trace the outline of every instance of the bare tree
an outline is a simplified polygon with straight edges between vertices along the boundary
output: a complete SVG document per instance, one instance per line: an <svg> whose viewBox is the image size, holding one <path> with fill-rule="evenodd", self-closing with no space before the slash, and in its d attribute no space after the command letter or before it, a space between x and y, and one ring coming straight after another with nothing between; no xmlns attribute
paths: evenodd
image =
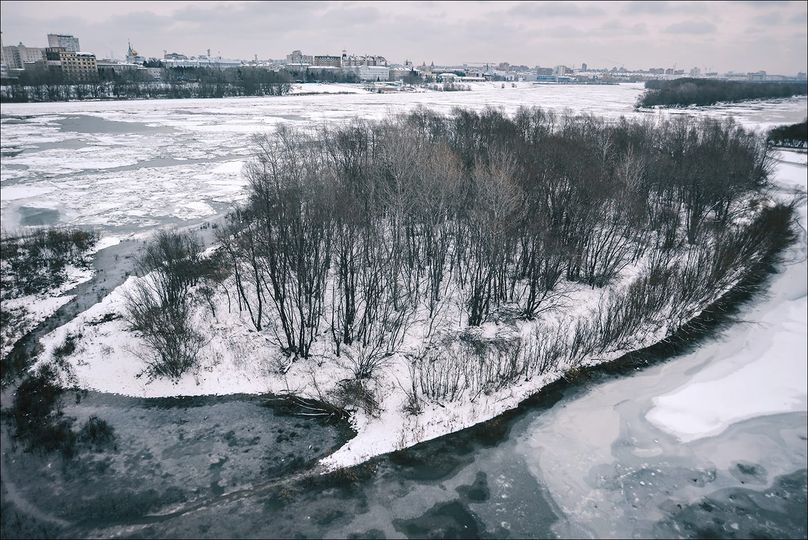
<svg viewBox="0 0 808 540"><path fill-rule="evenodd" d="M151 353L146 359L150 375L177 378L196 364L198 354L204 343L203 337L191 326L191 306L190 289L199 282L202 266L200 259L201 250L199 242L190 235L161 231L148 245L138 261L138 268L142 276L127 293L126 300L127 318L132 329L140 333Z"/></svg>

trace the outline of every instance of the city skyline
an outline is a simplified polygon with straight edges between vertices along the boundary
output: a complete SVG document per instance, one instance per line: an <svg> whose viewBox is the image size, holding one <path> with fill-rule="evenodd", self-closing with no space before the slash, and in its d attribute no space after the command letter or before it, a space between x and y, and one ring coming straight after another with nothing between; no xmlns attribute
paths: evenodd
<svg viewBox="0 0 808 540"><path fill-rule="evenodd" d="M439 65L500 61L529 65L578 65L583 62L595 67L624 66L635 70L654 66L742 71L760 70L786 74L806 71L806 26L808 15L804 2L733 2L731 7L724 3L619 2L605 3L575 2L507 3L463 2L390 3L360 2L267 3L125 2L106 4L87 2L62 3L6 1L2 3L3 43L45 46L47 33L63 33L78 36L84 50L122 58L129 39L143 56L163 57L163 51L200 55L209 49L213 55L234 58L281 58L296 48L310 54L338 54L344 49L359 54L381 54L397 64L407 59L417 64L434 62Z"/></svg>

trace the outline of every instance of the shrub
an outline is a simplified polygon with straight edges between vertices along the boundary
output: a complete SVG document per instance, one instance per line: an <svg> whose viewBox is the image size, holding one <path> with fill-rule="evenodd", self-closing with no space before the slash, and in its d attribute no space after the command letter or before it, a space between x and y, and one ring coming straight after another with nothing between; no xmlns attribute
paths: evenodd
<svg viewBox="0 0 808 540"><path fill-rule="evenodd" d="M6 299L45 292L62 284L67 279L66 268L67 264L85 267L88 263L83 254L94 245L98 238L97 233L78 229L50 228L52 229L38 229L26 235L1 238L0 243L0 259L3 269L0 279L2 286L2 298Z"/></svg>
<svg viewBox="0 0 808 540"><path fill-rule="evenodd" d="M334 398L333 403L341 409L355 408L363 410L367 415L376 416L380 411L378 399L369 381L365 380L350 379L341 381L333 393Z"/></svg>
<svg viewBox="0 0 808 540"><path fill-rule="evenodd" d="M189 235L160 231L152 242L148 244L138 261L138 268L143 275L127 293L126 302L127 317L132 330L139 332L151 353L146 359L149 376L165 376L176 379L196 365L198 354L204 343L202 337L191 325L190 317L192 309L189 291L202 277L200 259L201 248L198 242Z"/></svg>
<svg viewBox="0 0 808 540"><path fill-rule="evenodd" d="M107 447L114 445L116 437L114 429L109 423L92 414L79 431L77 437L77 441L88 446L94 451L100 451Z"/></svg>
<svg viewBox="0 0 808 540"><path fill-rule="evenodd" d="M61 398L63 390L57 383L55 370L49 366L45 366L24 379L17 388L15 393L11 417L14 421L16 438L25 442L29 450L38 450L48 452L58 450L68 457L73 455L75 451L76 435L71 431L72 418L64 417L61 408Z"/></svg>

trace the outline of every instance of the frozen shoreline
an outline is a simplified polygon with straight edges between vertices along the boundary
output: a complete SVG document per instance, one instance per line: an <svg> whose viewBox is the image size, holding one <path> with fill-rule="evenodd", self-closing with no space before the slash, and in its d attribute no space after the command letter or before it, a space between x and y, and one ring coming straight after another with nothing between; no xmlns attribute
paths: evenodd
<svg viewBox="0 0 808 540"><path fill-rule="evenodd" d="M732 330L732 339L727 341L732 348L720 352L721 361L702 370L696 378L681 387L654 399L654 406L645 417L657 427L675 436L682 442L689 442L720 434L733 424L759 416L808 410L808 345L805 338L808 325L808 273L806 237L808 210L804 200L797 210L799 230L797 242L789 249L781 271L767 292L766 301L753 305L741 324ZM790 151L779 164L776 179L783 192L776 194L783 200L791 196L786 190L806 191L806 155Z"/></svg>

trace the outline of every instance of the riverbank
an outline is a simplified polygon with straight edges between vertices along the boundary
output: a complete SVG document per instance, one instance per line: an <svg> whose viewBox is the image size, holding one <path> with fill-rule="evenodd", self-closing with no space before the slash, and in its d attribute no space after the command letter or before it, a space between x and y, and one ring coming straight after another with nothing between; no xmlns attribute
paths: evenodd
<svg viewBox="0 0 808 540"><path fill-rule="evenodd" d="M273 361L271 344L266 336L250 331L247 315L228 310L224 295L213 303L216 307L213 325L199 317L199 327L207 329L208 352L199 370L173 381L165 379L149 380L143 374L145 367L137 339L128 333L122 315L125 291L133 282L131 277L128 282L74 320L45 337L42 359L46 359L71 336L82 335L74 355L67 358L70 371L63 376L74 378L82 388L142 397L161 397L183 395L217 395L234 393L275 394L292 394L320 400L340 381L351 377L350 359L324 361L325 357L315 354L310 360L299 360L281 375ZM355 465L377 455L397 450L457 431L494 417L514 407L552 382L566 376L568 367L518 382L499 391L479 395L470 400L425 403L418 415L406 412L407 398L408 365L404 358L393 358L385 365L382 376L376 382L379 395L384 396L378 411L353 410L352 424L358 435L338 451L322 460L321 465L325 471ZM673 329L663 325L635 340L631 349L619 349L588 358L578 368L597 365L619 358L631 350L637 350L665 339ZM480 334L494 336L523 333L527 330L486 323ZM571 301L590 306L595 300L586 286L577 291L568 291ZM211 318L210 312L199 316Z"/></svg>

